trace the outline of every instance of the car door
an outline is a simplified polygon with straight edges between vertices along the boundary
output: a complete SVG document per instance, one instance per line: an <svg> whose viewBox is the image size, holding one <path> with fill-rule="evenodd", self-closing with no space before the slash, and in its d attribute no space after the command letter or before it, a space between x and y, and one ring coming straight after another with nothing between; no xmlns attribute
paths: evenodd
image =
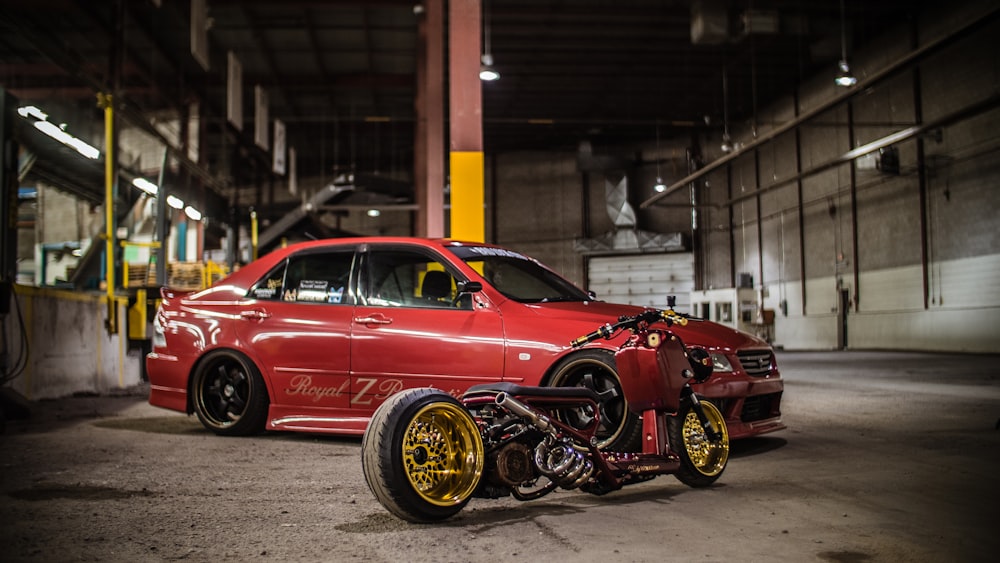
<svg viewBox="0 0 1000 563"><path fill-rule="evenodd" d="M456 281L466 281L457 269L429 250L413 245L372 245L362 255L358 303L354 313L351 343L352 406L363 409L373 409L389 395L404 388L433 386L457 396L474 384L501 380L503 374L504 344L500 314L480 295L463 294L456 300Z"/></svg>
<svg viewBox="0 0 1000 563"><path fill-rule="evenodd" d="M350 393L350 334L355 298L350 287L354 247L340 247L331 249L309 250L291 256L251 288L249 297L253 298L241 312L238 333L263 369L270 374L273 406L326 407L348 408Z"/></svg>

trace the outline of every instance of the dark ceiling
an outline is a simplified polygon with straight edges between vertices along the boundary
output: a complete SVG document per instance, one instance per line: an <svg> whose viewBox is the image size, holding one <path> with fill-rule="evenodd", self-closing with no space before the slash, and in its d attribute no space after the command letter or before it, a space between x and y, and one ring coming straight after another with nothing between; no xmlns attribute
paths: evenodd
<svg viewBox="0 0 1000 563"><path fill-rule="evenodd" d="M90 1L2 0L0 7L0 85L24 102L75 109L75 114L62 119L91 120L90 130L100 132L101 115L95 104L95 92L107 90L113 79L113 56L119 56L125 120L180 110L193 100L202 102L204 159L200 166L224 185L260 184L260 176L243 159L266 171L267 156L253 150L251 125L240 135L225 124L226 51L234 51L243 65L245 123L253 124L253 85L261 85L268 93L270 118L285 122L289 146L296 147L299 177L333 175L348 171L409 177L413 159L415 73L420 12L415 1L383 0L208 0L210 64L206 72L190 53L191 0L94 0ZM483 85L484 148L488 155L524 149L574 150L585 139L597 147L621 147L707 128L722 129L724 115L732 124L751 118L756 110L818 72L834 73L843 29L848 55L888 27L904 24L921 2L844 0L845 27L841 25L841 0L703 0L699 2L676 0L483 0L491 52L503 78ZM115 29L116 13L124 14L122 29ZM114 52L117 36L123 37L125 48Z"/></svg>

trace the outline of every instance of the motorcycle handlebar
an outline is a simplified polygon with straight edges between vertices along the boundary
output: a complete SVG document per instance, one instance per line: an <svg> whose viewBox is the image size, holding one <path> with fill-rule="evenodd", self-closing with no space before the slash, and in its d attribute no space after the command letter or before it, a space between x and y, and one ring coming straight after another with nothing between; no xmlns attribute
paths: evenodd
<svg viewBox="0 0 1000 563"><path fill-rule="evenodd" d="M688 321L687 317L670 309L662 310L649 309L639 314L619 317L618 322L612 324L608 323L589 333L571 341L571 346L576 348L601 338L609 339L619 331L624 329L635 330L641 325L661 321L666 323L668 327L677 324L682 326L686 325Z"/></svg>

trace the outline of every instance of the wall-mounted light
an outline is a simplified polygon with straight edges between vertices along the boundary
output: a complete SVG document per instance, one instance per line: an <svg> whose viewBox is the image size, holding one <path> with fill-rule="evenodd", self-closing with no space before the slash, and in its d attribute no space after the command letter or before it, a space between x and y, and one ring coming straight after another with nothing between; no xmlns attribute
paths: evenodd
<svg viewBox="0 0 1000 563"><path fill-rule="evenodd" d="M199 221L202 219L202 215L199 211L194 208L190 206L186 206L184 209L185 214L193 221Z"/></svg>
<svg viewBox="0 0 1000 563"><path fill-rule="evenodd" d="M184 208L184 201L172 195L168 195L166 200L168 205L173 208L179 210Z"/></svg>
<svg viewBox="0 0 1000 563"><path fill-rule="evenodd" d="M368 209L367 212L367 216L373 218L378 217L382 214L381 213L379 209L373 209Z"/></svg>

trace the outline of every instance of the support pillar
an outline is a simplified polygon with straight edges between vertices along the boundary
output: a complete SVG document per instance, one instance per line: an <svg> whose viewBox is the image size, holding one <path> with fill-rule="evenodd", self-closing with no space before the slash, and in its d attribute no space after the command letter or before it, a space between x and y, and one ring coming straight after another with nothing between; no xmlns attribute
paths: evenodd
<svg viewBox="0 0 1000 563"><path fill-rule="evenodd" d="M18 179L18 147L13 135L17 104L17 99L0 87L0 322L4 321L9 311L13 286L16 280L17 262L17 208L19 184ZM7 351L4 343L0 343L0 366L6 371Z"/></svg>
<svg viewBox="0 0 1000 563"><path fill-rule="evenodd" d="M449 27L450 145L451 225L450 238L479 242L485 241L484 184L484 165L482 131L482 89L478 75L480 66L481 7L480 0L450 0L449 5Z"/></svg>
<svg viewBox="0 0 1000 563"><path fill-rule="evenodd" d="M415 185L417 212L415 227L415 235L436 238L445 236L444 205L444 186L445 182L444 157L444 40L445 34L443 0L425 0L424 4L424 16L418 26L419 39L417 71L415 158Z"/></svg>

